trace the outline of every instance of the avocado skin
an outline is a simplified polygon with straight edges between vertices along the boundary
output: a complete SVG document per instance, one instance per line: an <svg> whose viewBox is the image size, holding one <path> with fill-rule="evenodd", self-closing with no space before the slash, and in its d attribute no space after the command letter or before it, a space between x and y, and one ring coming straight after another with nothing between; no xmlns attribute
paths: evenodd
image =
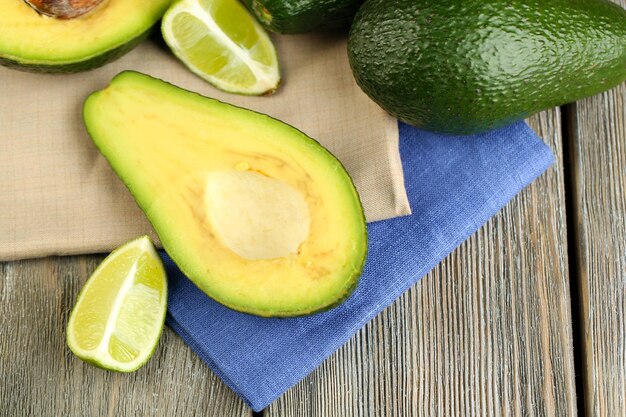
<svg viewBox="0 0 626 417"><path fill-rule="evenodd" d="M58 74L65 73L73 73L85 71L100 67L119 58L129 52L150 35L154 28L150 28L142 34L115 48L107 51L83 61L64 64L44 64L26 63L0 56L0 65L10 68L26 72L43 73L54 73Z"/></svg>
<svg viewBox="0 0 626 417"><path fill-rule="evenodd" d="M455 0L398 0L391 2L383 0L368 0L359 11L351 29L349 41L349 59L356 81L369 96L392 115L416 127L443 133L472 134L503 126L542 110L590 96L614 87L626 79L626 10L607 0L485 0L477 1Z"/></svg>
<svg viewBox="0 0 626 417"><path fill-rule="evenodd" d="M271 31L286 34L309 32L315 30L326 30L340 28L349 26L354 16L364 0L243 0L246 5L255 15L264 27Z"/></svg>

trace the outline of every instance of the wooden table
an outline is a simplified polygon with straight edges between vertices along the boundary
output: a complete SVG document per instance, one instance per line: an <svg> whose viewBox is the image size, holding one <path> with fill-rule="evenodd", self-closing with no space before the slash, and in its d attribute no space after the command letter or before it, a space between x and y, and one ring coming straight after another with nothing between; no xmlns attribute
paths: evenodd
<svg viewBox="0 0 626 417"><path fill-rule="evenodd" d="M261 413L268 417L429 416L626 416L626 85L608 93L533 116L528 122L555 152L556 165L530 186L420 282L366 326L312 374ZM0 264L0 416L206 416L227 417L253 414L168 327L152 359L140 371L126 376L100 370L78 361L64 345L64 328L77 292L103 256L85 256L43 259Z"/></svg>

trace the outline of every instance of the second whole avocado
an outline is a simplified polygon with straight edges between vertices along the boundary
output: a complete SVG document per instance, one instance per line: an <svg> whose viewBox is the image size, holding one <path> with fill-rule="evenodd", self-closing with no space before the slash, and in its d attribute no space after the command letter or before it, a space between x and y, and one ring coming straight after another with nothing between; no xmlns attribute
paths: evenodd
<svg viewBox="0 0 626 417"><path fill-rule="evenodd" d="M322 30L340 28L349 26L355 14L364 0L242 0L256 16L263 26L272 31L285 34L309 32L315 30Z"/></svg>
<svg viewBox="0 0 626 417"><path fill-rule="evenodd" d="M456 134L473 134L508 124L542 110L593 95L617 85L626 79L626 10L607 0L485 0L477 1L455 0L367 0L356 16L350 33L349 46L350 63L357 82L369 96L391 114L412 125L432 131Z"/></svg>

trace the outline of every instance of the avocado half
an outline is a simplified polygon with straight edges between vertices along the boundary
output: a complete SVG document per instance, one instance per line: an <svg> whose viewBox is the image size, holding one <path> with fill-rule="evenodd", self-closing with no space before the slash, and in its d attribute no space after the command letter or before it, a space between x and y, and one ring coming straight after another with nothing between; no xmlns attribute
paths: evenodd
<svg viewBox="0 0 626 417"><path fill-rule="evenodd" d="M148 35L151 28L162 16L172 0L105 0L89 13L70 19L62 19L45 16L40 14L22 0L3 0L0 4L0 64L18 69L37 72L75 72L95 68L119 57L129 51Z"/></svg>
<svg viewBox="0 0 626 417"><path fill-rule="evenodd" d="M344 301L356 286L366 258L367 244L366 224L359 197L351 179L341 163L321 145L298 130L271 117L204 97L143 74L128 71L117 75L107 87L90 95L84 104L84 122L93 141L128 188L156 231L165 249L184 274L209 296L232 309L261 316L299 316L326 310Z"/></svg>

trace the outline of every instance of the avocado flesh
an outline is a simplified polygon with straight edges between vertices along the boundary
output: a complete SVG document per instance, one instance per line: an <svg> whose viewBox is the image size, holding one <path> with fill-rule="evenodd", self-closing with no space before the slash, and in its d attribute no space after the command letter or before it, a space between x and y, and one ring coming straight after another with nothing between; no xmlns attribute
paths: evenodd
<svg viewBox="0 0 626 417"><path fill-rule="evenodd" d="M358 9L364 0L300 0L296 1L290 0L242 0L254 14L264 27L272 31L285 34L302 33L317 30L326 30L349 26Z"/></svg>
<svg viewBox="0 0 626 417"><path fill-rule="evenodd" d="M107 0L85 15L71 19L58 19L41 15L22 0L3 0L0 10L0 64L23 70L42 72L73 72L91 69L104 64L124 54L147 36L151 28L161 17L172 0L156 0L148 2L140 0Z"/></svg>
<svg viewBox="0 0 626 417"><path fill-rule="evenodd" d="M490 0L474 1L450 0L437 1L419 0L368 0L359 11L352 26L349 42L350 63L357 82L369 96L391 114L412 125L429 130L457 134L471 134L502 126L542 110L593 95L617 85L626 79L626 10L606 0Z"/></svg>
<svg viewBox="0 0 626 417"><path fill-rule="evenodd" d="M202 290L217 301L236 310L263 316L298 316L325 310L345 300L356 286L365 260L367 244L365 220L358 195L349 176L338 160L319 144L296 129L268 116L233 106L186 91L151 77L134 72L123 72L114 78L109 86L89 96L84 106L84 121L94 142L129 189L153 226L167 252L184 273Z"/></svg>

